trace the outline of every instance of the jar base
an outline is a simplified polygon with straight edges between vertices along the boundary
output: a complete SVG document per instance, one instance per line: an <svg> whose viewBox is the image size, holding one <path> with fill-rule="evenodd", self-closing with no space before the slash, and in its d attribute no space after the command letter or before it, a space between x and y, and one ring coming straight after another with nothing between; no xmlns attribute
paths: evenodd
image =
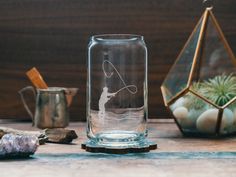
<svg viewBox="0 0 236 177"><path fill-rule="evenodd" d="M139 133L132 131L108 131L106 132L105 132L97 134L93 141L96 141L97 144L102 146L115 147L121 147L134 146L138 146L143 143L143 141L145 138L144 134Z"/></svg>
<svg viewBox="0 0 236 177"><path fill-rule="evenodd" d="M105 132L98 134L97 134L95 138L92 138L82 145L82 148L85 149L90 152L99 152L123 154L124 153L128 153L133 152L131 153L140 152L147 152L151 150L156 149L157 147L156 143L151 142L147 140L145 134L141 134L136 132L130 131L107 131L109 132Z"/></svg>

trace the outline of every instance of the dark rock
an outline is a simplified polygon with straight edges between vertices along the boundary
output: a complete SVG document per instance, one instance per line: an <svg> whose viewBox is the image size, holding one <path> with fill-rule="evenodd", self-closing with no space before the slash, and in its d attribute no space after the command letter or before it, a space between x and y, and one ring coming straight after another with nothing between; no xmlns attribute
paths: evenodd
<svg viewBox="0 0 236 177"><path fill-rule="evenodd" d="M44 132L45 134L48 138L47 142L57 143L68 144L72 142L72 140L78 138L78 137L75 131L73 130L66 129L62 128L55 128L51 129L45 129Z"/></svg>

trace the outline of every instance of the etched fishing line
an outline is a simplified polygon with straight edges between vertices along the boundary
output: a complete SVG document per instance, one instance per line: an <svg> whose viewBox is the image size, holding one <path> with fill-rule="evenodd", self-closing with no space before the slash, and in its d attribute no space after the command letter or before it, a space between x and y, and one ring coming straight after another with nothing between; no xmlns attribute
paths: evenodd
<svg viewBox="0 0 236 177"><path fill-rule="evenodd" d="M110 78L113 76L113 72L110 73L110 74L106 72L105 67L105 63L109 64L115 71L117 74L122 83L123 83L124 87L121 88L117 91L113 93L109 93L108 91L108 87L106 86L104 87L101 95L99 101L99 109L98 116L100 119L104 119L105 117L105 104L113 97L114 97L120 92L125 89L130 93L132 94L136 94L138 90L136 85L127 85L126 83L119 72L116 68L112 63L113 62L107 61L109 60L104 60L102 64L102 69L105 76L105 77L109 79ZM133 91L129 88L134 88L134 90Z"/></svg>
<svg viewBox="0 0 236 177"><path fill-rule="evenodd" d="M116 72L118 76L122 82L124 86L124 87L120 89L116 92L114 93L117 93L124 89L126 89L132 94L136 94L137 92L137 86L135 85L127 85L121 75L116 68L112 63L113 62L107 61L109 60L104 60L102 66L102 67L104 74L107 78L111 78L113 74L113 73L112 71L110 75L108 75L105 69L105 64L106 62L111 65L111 66ZM130 90L129 87L135 88L134 89L134 91Z"/></svg>

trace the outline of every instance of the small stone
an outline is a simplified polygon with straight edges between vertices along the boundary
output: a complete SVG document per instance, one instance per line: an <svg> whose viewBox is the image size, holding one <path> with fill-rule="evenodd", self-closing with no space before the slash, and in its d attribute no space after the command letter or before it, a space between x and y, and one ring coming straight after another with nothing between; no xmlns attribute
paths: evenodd
<svg viewBox="0 0 236 177"><path fill-rule="evenodd" d="M62 128L54 128L50 129L46 129L44 130L45 134L48 138L47 142L58 143L67 144L71 143L73 139L76 139L78 137L75 131L73 130L66 129Z"/></svg>
<svg viewBox="0 0 236 177"><path fill-rule="evenodd" d="M236 125L236 110L235 108L233 112L234 116L234 125Z"/></svg>
<svg viewBox="0 0 236 177"><path fill-rule="evenodd" d="M173 111L173 115L178 119L183 119L187 118L188 114L188 109L182 106L183 107L179 107L177 108Z"/></svg>
<svg viewBox="0 0 236 177"><path fill-rule="evenodd" d="M196 122L198 118L205 110L206 109L193 109L189 110L189 112L188 117L193 120L193 121L196 125Z"/></svg>
<svg viewBox="0 0 236 177"><path fill-rule="evenodd" d="M205 133L215 133L219 110L217 109L210 109L202 113L199 117L197 121L197 128L200 132ZM227 109L225 109L222 118L220 132L223 133L225 128L233 124L233 114L231 110Z"/></svg>
<svg viewBox="0 0 236 177"><path fill-rule="evenodd" d="M225 116L227 119L226 123L226 127L232 126L234 122L234 115L232 111L230 109L226 108L224 111L223 116Z"/></svg>
<svg viewBox="0 0 236 177"><path fill-rule="evenodd" d="M36 136L22 135L9 134L5 134L0 141L0 158L11 157L15 157L23 155L27 155L34 154L38 146L38 139Z"/></svg>
<svg viewBox="0 0 236 177"><path fill-rule="evenodd" d="M176 108L181 107L184 105L185 100L186 99L182 97L178 99L170 106L171 108L171 110L175 110Z"/></svg>
<svg viewBox="0 0 236 177"><path fill-rule="evenodd" d="M177 120L179 124L180 124L182 128L192 128L194 125L194 121L190 118L188 117L189 113L188 109L182 106L183 107L180 107L176 108L173 112L173 114Z"/></svg>
<svg viewBox="0 0 236 177"><path fill-rule="evenodd" d="M39 131L24 131L10 128L6 127L0 127L0 137L1 139L4 135L9 134L23 135L30 136L34 136L38 137L39 144L42 145L40 144L45 144L45 143L47 140L47 138L45 134Z"/></svg>

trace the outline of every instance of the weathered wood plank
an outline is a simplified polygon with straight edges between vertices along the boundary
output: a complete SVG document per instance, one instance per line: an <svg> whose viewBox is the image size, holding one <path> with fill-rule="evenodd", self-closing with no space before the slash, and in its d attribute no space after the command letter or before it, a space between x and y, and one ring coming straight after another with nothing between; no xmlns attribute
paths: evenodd
<svg viewBox="0 0 236 177"><path fill-rule="evenodd" d="M102 33L134 33L144 35L147 45L149 53L149 117L167 117L169 116L164 106L159 88L167 72L190 34L203 11L202 0L147 0L143 1L111 0L90 1L82 0L73 0L69 1L63 0L1 0L0 5L0 118L29 118L20 101L17 91L30 83L25 75L25 71L34 66L38 68L50 86L79 87L79 96L75 99L71 109L71 119L76 120L85 120L86 84L86 65L87 51L86 47L88 43L89 36ZM223 1L215 0L215 4L214 11L231 46L234 52L236 51L236 0L231 0Z"/></svg>

